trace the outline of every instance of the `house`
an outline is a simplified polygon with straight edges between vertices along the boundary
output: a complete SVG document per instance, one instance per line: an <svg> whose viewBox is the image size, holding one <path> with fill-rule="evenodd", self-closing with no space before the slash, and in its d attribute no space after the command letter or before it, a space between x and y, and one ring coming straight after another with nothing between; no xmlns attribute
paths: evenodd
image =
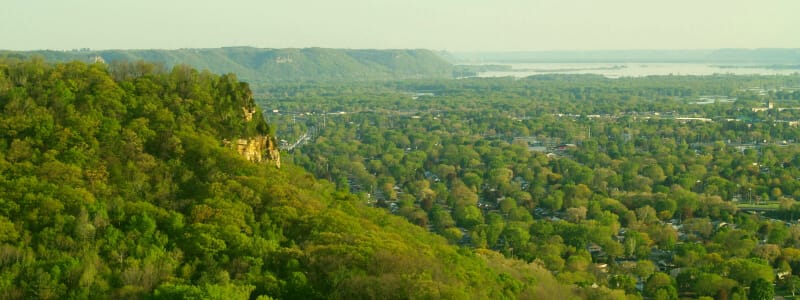
<svg viewBox="0 0 800 300"><path fill-rule="evenodd" d="M778 279L782 280L787 277L790 276L791 276L791 271L783 271L775 270L776 275Z"/></svg>
<svg viewBox="0 0 800 300"><path fill-rule="evenodd" d="M88 59L89 63L96 63L105 64L106 62L101 56L97 55L93 56L89 56Z"/></svg>
<svg viewBox="0 0 800 300"><path fill-rule="evenodd" d="M599 263L595 265L597 269L601 271L603 273L608 273L608 264L606 263Z"/></svg>
<svg viewBox="0 0 800 300"><path fill-rule="evenodd" d="M538 152L543 153L547 152L547 148L543 146L529 146L528 149L528 151L533 152Z"/></svg>
<svg viewBox="0 0 800 300"><path fill-rule="evenodd" d="M592 257L593 261L595 261L602 260L607 258L607 253L604 252L602 246L599 245L595 243L589 243L586 248Z"/></svg>
<svg viewBox="0 0 800 300"><path fill-rule="evenodd" d="M659 271L667 273L676 268L676 266L673 262L664 260L659 260L656 264L659 270Z"/></svg>
<svg viewBox="0 0 800 300"><path fill-rule="evenodd" d="M556 147L560 151L564 151L568 149L573 149L578 147L576 146L578 145L569 143L570 144L562 144Z"/></svg>
<svg viewBox="0 0 800 300"><path fill-rule="evenodd" d="M591 243L585 248L591 253L596 253L601 252L603 251L601 246L595 243Z"/></svg>

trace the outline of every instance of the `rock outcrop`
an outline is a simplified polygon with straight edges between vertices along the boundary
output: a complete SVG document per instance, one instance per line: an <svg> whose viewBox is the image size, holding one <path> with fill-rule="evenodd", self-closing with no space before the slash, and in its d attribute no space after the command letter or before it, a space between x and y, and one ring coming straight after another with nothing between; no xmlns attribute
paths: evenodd
<svg viewBox="0 0 800 300"><path fill-rule="evenodd" d="M265 148L264 157L269 160L273 162L277 166L275 167L280 168L281 164L280 157L280 152L277 144L276 144L274 139L270 137L267 137L267 144Z"/></svg>
<svg viewBox="0 0 800 300"><path fill-rule="evenodd" d="M238 139L235 145L238 152L248 160L252 162L261 162L266 160L274 163L280 169L280 153L278 148L272 138L268 136L258 136L250 139Z"/></svg>

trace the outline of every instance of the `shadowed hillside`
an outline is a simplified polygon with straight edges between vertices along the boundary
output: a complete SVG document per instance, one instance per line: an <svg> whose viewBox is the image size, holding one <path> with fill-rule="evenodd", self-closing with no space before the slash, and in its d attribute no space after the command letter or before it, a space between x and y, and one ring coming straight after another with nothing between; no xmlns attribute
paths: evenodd
<svg viewBox="0 0 800 300"><path fill-rule="evenodd" d="M247 47L227 47L208 49L152 50L105 50L6 52L6 55L16 55L24 57L40 55L48 61L62 62L75 60L89 62L100 59L110 64L122 61L133 62L141 60L162 63L169 67L180 64L190 65L201 70L208 70L216 74L235 73L242 79L249 82L310 80L315 81L344 80L377 80L423 78L449 78L452 73L452 66L432 51L426 50L360 50L315 48L293 49L267 49Z"/></svg>

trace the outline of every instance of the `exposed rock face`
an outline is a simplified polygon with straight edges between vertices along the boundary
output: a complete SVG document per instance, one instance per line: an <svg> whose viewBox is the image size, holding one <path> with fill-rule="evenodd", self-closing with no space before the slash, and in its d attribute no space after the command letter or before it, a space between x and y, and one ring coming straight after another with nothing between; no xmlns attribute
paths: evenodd
<svg viewBox="0 0 800 300"><path fill-rule="evenodd" d="M258 113L251 93L247 98L248 100L241 109L243 114L242 117L246 123L259 122L262 124L256 124L256 130L262 134L249 138L240 138L236 140L234 145L230 145L230 141L226 140L223 142L227 145L234 146L239 154L246 158L249 161L259 163L266 160L266 161L274 163L279 169L281 165L280 158L280 153L278 148L272 137L264 133L268 131L266 124L263 119L254 120L254 116ZM260 128L259 125L264 125L265 128ZM258 114L259 118L262 115ZM252 124L247 125L252 127Z"/></svg>
<svg viewBox="0 0 800 300"><path fill-rule="evenodd" d="M258 136L250 139L238 139L236 143L236 148L238 152L248 160L252 162L261 162L265 159L275 163L275 165L280 169L280 154L278 148L270 136Z"/></svg>
<svg viewBox="0 0 800 300"><path fill-rule="evenodd" d="M249 122L252 120L253 114L257 111L253 108L248 109L247 107L243 107L242 110L244 114L244 117L245 121Z"/></svg>
<svg viewBox="0 0 800 300"><path fill-rule="evenodd" d="M271 137L267 136L266 138L266 142L267 144L265 148L265 157L269 160L274 162L277 168L280 168L281 164L280 157L280 153L279 149L277 145Z"/></svg>

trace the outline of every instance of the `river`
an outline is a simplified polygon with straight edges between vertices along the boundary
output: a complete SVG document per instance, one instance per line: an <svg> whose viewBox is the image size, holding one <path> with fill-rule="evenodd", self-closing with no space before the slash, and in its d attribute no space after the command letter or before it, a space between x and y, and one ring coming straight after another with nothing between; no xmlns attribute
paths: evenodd
<svg viewBox="0 0 800 300"><path fill-rule="evenodd" d="M800 73L800 66L794 66L794 68L774 69L762 66L734 65L699 63L490 63L486 65L500 65L511 66L511 70L479 72L477 77L525 77L533 75L552 74L599 74L609 78L632 77L640 77L654 75L703 75L724 74L747 75L787 75Z"/></svg>

